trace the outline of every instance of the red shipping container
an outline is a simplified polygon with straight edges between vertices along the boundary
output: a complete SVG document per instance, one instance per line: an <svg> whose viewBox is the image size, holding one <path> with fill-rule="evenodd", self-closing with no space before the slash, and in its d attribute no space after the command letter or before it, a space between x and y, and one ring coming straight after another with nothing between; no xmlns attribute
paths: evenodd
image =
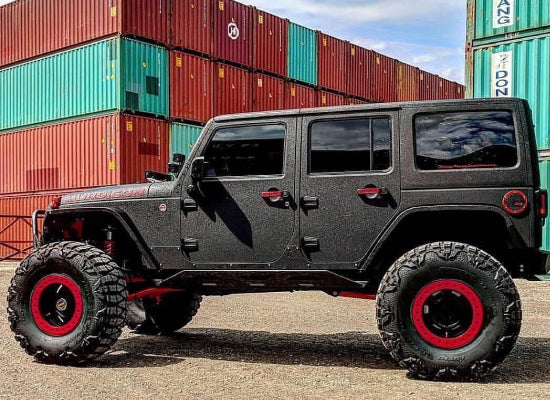
<svg viewBox="0 0 550 400"><path fill-rule="evenodd" d="M159 171L167 171L169 147L169 124L163 121L147 118L117 114L111 114L102 116L37 127L25 130L12 132L0 135L0 168L3 173L3 178L0 182L0 193L4 194L23 193L28 194L36 192L55 190L70 190L95 186L102 186L145 182L144 171L148 169Z"/></svg>
<svg viewBox="0 0 550 400"><path fill-rule="evenodd" d="M454 83L455 89L454 88L455 97L453 98L458 99L464 99L465 95L465 88L463 85L456 83Z"/></svg>
<svg viewBox="0 0 550 400"><path fill-rule="evenodd" d="M252 111L252 79L251 75L248 71L238 68L219 63L216 66L216 81L215 102L214 113L216 116L221 115L239 113L243 113Z"/></svg>
<svg viewBox="0 0 550 400"><path fill-rule="evenodd" d="M171 2L172 6L171 27L171 39L170 43L173 47L195 51L205 55L212 55L212 5L211 0L177 0Z"/></svg>
<svg viewBox="0 0 550 400"><path fill-rule="evenodd" d="M319 107L325 107L342 106L346 104L346 98L342 95L336 94L324 91L319 91L318 94L318 103L317 103Z"/></svg>
<svg viewBox="0 0 550 400"><path fill-rule="evenodd" d="M397 101L402 102L413 101L417 101L419 97L418 91L419 87L419 82L420 70L417 68L407 64L398 61L398 84Z"/></svg>
<svg viewBox="0 0 550 400"><path fill-rule="evenodd" d="M438 99L444 100L447 99L455 99L456 97L456 87L454 83L446 79L439 77L438 88Z"/></svg>
<svg viewBox="0 0 550 400"><path fill-rule="evenodd" d="M419 82L419 100L425 101L430 100L436 100L438 97L438 76L425 71L420 71Z"/></svg>
<svg viewBox="0 0 550 400"><path fill-rule="evenodd" d="M256 70L264 71L273 73L283 77L287 76L288 38L288 21L260 10L254 9L253 13L254 21L253 68Z"/></svg>
<svg viewBox="0 0 550 400"><path fill-rule="evenodd" d="M374 73L372 99L375 102L393 102L397 101L397 60L391 58L374 52L374 68L373 66Z"/></svg>
<svg viewBox="0 0 550 400"><path fill-rule="evenodd" d="M285 95L285 109L294 109L311 108L315 108L317 104L316 99L317 95L315 89L305 86L290 82L286 84Z"/></svg>
<svg viewBox="0 0 550 400"><path fill-rule="evenodd" d="M254 74L253 82L254 88L254 100L253 111L261 111L280 110L285 108L285 81L277 78L262 74Z"/></svg>
<svg viewBox="0 0 550 400"><path fill-rule="evenodd" d="M168 0L113 0L93 1L71 0L20 0L0 7L0 66L4 66L109 36L118 35L127 35L147 39L164 44L168 43L169 29Z"/></svg>
<svg viewBox="0 0 550 400"><path fill-rule="evenodd" d="M252 37L251 8L232 0L213 0L216 5L214 11L214 57L218 60L231 62L246 67L251 67Z"/></svg>
<svg viewBox="0 0 550 400"><path fill-rule="evenodd" d="M346 101L346 105L360 105L367 104L370 102L354 98L349 97L344 101Z"/></svg>
<svg viewBox="0 0 550 400"><path fill-rule="evenodd" d="M364 99L370 99L371 97L373 74L374 73L373 68L374 63L373 59L374 55L373 51L356 46L351 46L350 51L350 55L348 65L348 84L347 93Z"/></svg>
<svg viewBox="0 0 550 400"><path fill-rule="evenodd" d="M170 113L171 117L179 120L191 121L203 123L209 121L213 116L213 89L214 85L213 80L213 63L206 59L196 56L176 51L172 51L170 57Z"/></svg>
<svg viewBox="0 0 550 400"><path fill-rule="evenodd" d="M348 56L351 51L351 47L350 43L319 32L318 37L319 58L318 62L319 74L319 86L337 91L343 93L347 92L348 82L347 76L348 70Z"/></svg>

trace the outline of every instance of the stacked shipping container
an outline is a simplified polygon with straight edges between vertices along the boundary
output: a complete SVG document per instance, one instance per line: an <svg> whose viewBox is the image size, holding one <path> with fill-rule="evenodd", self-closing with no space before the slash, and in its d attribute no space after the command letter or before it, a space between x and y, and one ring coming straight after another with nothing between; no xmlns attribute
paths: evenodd
<svg viewBox="0 0 550 400"><path fill-rule="evenodd" d="M542 186L550 190L548 176L550 169L550 125L549 120L550 98L550 0L525 1L515 0L500 1L486 0L468 0L468 16L466 66L467 97L520 97L528 100L532 110L540 162ZM544 250L550 250L550 224L546 224L544 239Z"/></svg>
<svg viewBox="0 0 550 400"><path fill-rule="evenodd" d="M29 215L34 208L42 208L58 193L103 185L142 182L144 169L165 170L169 154L176 152L189 154L205 122L215 115L230 113L402 100L431 99L456 97L458 85L435 76L433 90L423 90L420 70L374 52L295 24L285 19L230 0L113 0L87 3L77 0L19 0L0 8L0 152L5 155L0 166L10 176L0 183L0 214ZM16 229L12 241L29 236ZM0 237L0 241L10 241L8 229ZM15 199L21 199L21 207L14 209ZM0 259L6 255L0 244Z"/></svg>

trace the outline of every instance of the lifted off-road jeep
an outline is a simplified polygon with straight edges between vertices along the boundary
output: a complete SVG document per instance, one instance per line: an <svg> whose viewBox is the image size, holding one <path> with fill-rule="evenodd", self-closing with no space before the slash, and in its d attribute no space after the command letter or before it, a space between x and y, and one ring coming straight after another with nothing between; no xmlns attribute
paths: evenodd
<svg viewBox="0 0 550 400"><path fill-rule="evenodd" d="M547 194L540 186L534 131L529 108L525 101L512 99L370 105L215 117L207 126L188 160L172 165L173 178L160 174L148 174L165 182L105 188L71 194L55 200L45 212L42 236L34 222L36 249L20 264L9 288L9 317L14 334L26 351L41 362L78 363L99 357L114 344L127 320L128 303L133 326L160 333L174 332L187 324L196 313L203 295L318 290L330 295L376 299L378 325L382 341L399 364L418 377L433 379L478 379L503 361L514 345L521 328L521 302L512 277L532 279L547 274L544 254L538 251L547 210Z"/></svg>

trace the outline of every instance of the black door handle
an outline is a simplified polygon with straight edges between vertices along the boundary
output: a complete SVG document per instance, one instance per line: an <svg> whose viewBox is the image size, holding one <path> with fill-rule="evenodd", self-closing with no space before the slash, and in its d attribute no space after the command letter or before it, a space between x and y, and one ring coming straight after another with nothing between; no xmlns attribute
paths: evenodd
<svg viewBox="0 0 550 400"><path fill-rule="evenodd" d="M304 196L301 201L302 207L305 209L315 209L319 208L319 200L317 197L309 196Z"/></svg>

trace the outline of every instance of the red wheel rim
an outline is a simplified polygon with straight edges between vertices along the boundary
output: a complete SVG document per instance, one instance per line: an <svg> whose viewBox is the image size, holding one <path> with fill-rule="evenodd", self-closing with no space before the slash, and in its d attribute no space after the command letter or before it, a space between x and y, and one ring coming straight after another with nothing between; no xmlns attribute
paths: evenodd
<svg viewBox="0 0 550 400"><path fill-rule="evenodd" d="M80 288L75 281L66 275L56 274L52 274L41 279L35 286L31 295L31 302L30 306L31 314L35 323L41 331L48 335L57 337L66 335L72 332L79 324L83 314L84 307L83 296Z"/></svg>
<svg viewBox="0 0 550 400"><path fill-rule="evenodd" d="M484 312L483 305L478 295L469 285L457 280L438 280L427 285L420 290L413 302L411 312L413 324L421 338L434 347L450 350L463 347L473 342L479 335L482 329L484 320ZM446 311L448 315L443 315Z"/></svg>

